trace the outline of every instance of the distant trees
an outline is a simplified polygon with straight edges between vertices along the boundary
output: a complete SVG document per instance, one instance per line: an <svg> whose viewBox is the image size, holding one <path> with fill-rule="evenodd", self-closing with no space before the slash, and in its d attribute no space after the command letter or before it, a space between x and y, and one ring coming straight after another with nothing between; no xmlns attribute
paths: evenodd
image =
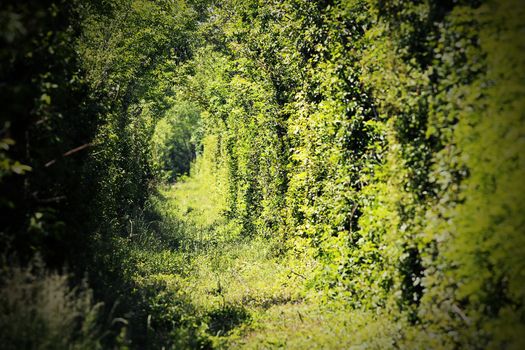
<svg viewBox="0 0 525 350"><path fill-rule="evenodd" d="M173 181L178 177L185 174L189 174L191 164L195 159L200 143L200 112L195 106L188 102L179 102L170 110L166 114L155 126L155 131L152 137L152 165L158 174L159 179L167 181Z"/></svg>
<svg viewBox="0 0 525 350"><path fill-rule="evenodd" d="M96 206L100 216L99 225L125 223L124 217L141 207L148 193L148 184L153 177L150 141L157 123L175 102L175 90L172 84L178 64L190 58L198 13L184 2L157 1L124 1L80 4L82 34L77 42L77 48L82 66L91 89L90 94L99 103L102 122L94 139L97 151L93 152L93 165L92 174L97 177ZM117 227L108 227L110 236Z"/></svg>

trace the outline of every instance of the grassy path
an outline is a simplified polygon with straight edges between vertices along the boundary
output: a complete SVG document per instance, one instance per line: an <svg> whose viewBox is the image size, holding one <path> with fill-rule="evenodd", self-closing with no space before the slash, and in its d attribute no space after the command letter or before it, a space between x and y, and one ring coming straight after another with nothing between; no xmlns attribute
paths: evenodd
<svg viewBox="0 0 525 350"><path fill-rule="evenodd" d="M277 321L276 325L283 326L283 319L281 312L304 308L304 300L300 293L303 280L302 274L292 273L292 267L298 263L278 255L277 243L264 238L256 238L244 237L235 223L228 223L221 215L224 206L221 194L209 188L206 174L201 174L161 191L165 215L172 215L174 219L185 223L184 237L185 249L190 252L190 262L184 282L185 291L191 295L191 300L200 315L206 315L206 332L213 343L213 347L224 348L237 348L241 347L264 348L277 346L283 340L260 336L264 330L263 325L270 325L273 321ZM296 317L299 313L294 311L284 327L288 327L290 321L297 322Z"/></svg>
<svg viewBox="0 0 525 350"><path fill-rule="evenodd" d="M289 349L358 349L365 345L369 348L389 348L388 335L392 330L380 322L370 323L371 317L346 310L339 305L322 304L315 295L305 293L305 284L315 264L304 257L279 254L280 246L278 242L268 238L245 237L235 223L226 221L221 214L224 209L220 189L209 189L209 174L200 173L184 180L175 185L161 188L151 202L162 223L157 229L169 244L159 246L151 251L152 243L145 242L138 244L135 252L139 270L133 274L136 284L140 288L160 283L164 288L152 301L159 304L156 319L176 318L191 331L168 334L176 339L175 348L231 348L264 349L284 348ZM158 326L152 324L152 332L156 332Z"/></svg>

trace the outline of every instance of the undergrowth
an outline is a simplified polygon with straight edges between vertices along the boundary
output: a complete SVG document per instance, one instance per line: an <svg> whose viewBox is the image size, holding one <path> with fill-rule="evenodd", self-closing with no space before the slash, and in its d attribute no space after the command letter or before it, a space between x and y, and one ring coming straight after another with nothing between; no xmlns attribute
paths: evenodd
<svg viewBox="0 0 525 350"><path fill-rule="evenodd" d="M129 248L125 255L124 273L134 292L142 295L143 305L147 307L146 326L151 337L144 345L153 348L161 344L177 348L327 348L351 347L384 348L392 345L394 326L381 319L380 315L351 311L341 302L334 301L328 302L309 287L317 264L307 253L298 250L286 252L277 238L246 235L235 221L226 219L223 210L225 206L224 193L209 185L217 182L201 163L206 161L199 157L190 177L183 178L173 185L160 185L149 200L144 212L132 220L134 227L118 246Z"/></svg>
<svg viewBox="0 0 525 350"><path fill-rule="evenodd" d="M0 279L0 333L1 347L6 350L27 349L102 349L102 341L111 325L102 323L100 310L103 304L94 302L92 292L84 281L74 289L70 285L70 276L64 273L52 272L47 269L39 258L35 258L29 265L24 267L18 265L3 269Z"/></svg>

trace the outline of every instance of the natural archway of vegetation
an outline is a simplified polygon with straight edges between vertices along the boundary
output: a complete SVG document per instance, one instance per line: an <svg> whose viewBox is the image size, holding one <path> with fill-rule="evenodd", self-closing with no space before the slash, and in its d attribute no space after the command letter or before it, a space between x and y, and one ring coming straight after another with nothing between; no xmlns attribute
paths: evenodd
<svg viewBox="0 0 525 350"><path fill-rule="evenodd" d="M0 5L0 347L7 349L236 349L525 349L525 8L519 0L391 0L55 0L25 1L5 0Z"/></svg>

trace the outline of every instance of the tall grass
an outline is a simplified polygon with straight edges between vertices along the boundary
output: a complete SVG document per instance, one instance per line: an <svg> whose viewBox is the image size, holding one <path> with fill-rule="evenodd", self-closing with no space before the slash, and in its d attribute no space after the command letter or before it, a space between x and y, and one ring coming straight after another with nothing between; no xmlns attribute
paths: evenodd
<svg viewBox="0 0 525 350"><path fill-rule="evenodd" d="M2 349L101 349L101 330L97 323L101 304L94 302L92 292L84 281L76 287L70 287L70 275L47 270L38 259L26 267L14 266L4 268L0 277L0 342Z"/></svg>

